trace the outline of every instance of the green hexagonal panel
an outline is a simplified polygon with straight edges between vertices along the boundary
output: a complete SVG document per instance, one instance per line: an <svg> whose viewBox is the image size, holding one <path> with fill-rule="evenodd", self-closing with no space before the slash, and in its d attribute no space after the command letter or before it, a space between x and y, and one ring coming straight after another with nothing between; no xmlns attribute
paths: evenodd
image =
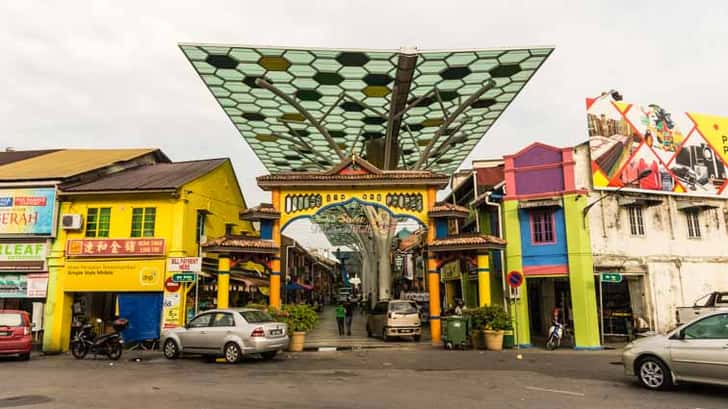
<svg viewBox="0 0 728 409"><path fill-rule="evenodd" d="M360 153L364 139L384 136L387 123L375 119L389 112L401 56L398 51L329 50L250 47L222 45L181 44L180 48L241 134L271 172L297 170L314 167L310 160L321 160L320 156L302 155L294 151L289 145L268 137L257 139L257 135L290 135L289 126L298 130L302 137L333 165L339 161L331 146L312 124L301 121L303 117L297 109L270 91L254 83L257 78L264 78L281 92L294 98L315 118L322 118L327 114L322 125L332 134L333 140L349 153L357 136L361 134L354 151ZM552 47L489 50L451 51L414 51L415 64L408 95L404 100L405 105L437 88L450 115L461 104L495 75L496 88L487 91L447 129L453 129L465 119L469 121L459 132L466 138L427 164L433 170L448 172L455 169L550 55ZM407 163L415 163L420 151L433 137L443 123L443 113L437 100L432 94L422 105L413 108L402 117L412 131L401 130L398 139ZM344 92L356 100L338 100ZM448 137L446 132L435 144L435 149ZM244 115L255 119L262 115L263 120L247 120ZM281 122L281 118L295 119L295 122Z"/></svg>

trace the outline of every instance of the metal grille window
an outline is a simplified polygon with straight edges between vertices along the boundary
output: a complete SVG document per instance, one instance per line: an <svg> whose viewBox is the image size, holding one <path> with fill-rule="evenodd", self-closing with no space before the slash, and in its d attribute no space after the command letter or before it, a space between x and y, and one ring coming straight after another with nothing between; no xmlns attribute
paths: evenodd
<svg viewBox="0 0 728 409"><path fill-rule="evenodd" d="M628 208L631 234L640 236L644 235L644 226L642 212L642 208L638 206L632 206Z"/></svg>
<svg viewBox="0 0 728 409"><path fill-rule="evenodd" d="M156 216L156 208L134 208L132 212L132 216L131 237L153 237L154 235Z"/></svg>
<svg viewBox="0 0 728 409"><path fill-rule="evenodd" d="M538 210L532 212L531 218L532 230L532 241L535 243L555 243L554 222L553 212L549 210Z"/></svg>
<svg viewBox="0 0 728 409"><path fill-rule="evenodd" d="M699 214L698 210L689 210L685 212L687 220L688 228L688 234L689 238L700 238L701 234L699 222Z"/></svg>
<svg viewBox="0 0 728 409"><path fill-rule="evenodd" d="M85 235L87 237L109 237L110 219L110 208L89 208L87 211Z"/></svg>

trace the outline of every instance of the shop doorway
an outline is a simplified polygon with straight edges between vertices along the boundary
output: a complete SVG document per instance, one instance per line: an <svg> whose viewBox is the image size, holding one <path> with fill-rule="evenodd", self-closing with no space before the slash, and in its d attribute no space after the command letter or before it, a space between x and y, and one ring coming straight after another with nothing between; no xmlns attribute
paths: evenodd
<svg viewBox="0 0 728 409"><path fill-rule="evenodd" d="M620 283L600 282L598 273L594 278L600 321L599 327L605 342L616 342L633 339L637 333L650 331L645 306L644 276L640 274L622 274L622 279Z"/></svg>
<svg viewBox="0 0 728 409"><path fill-rule="evenodd" d="M123 292L119 293L111 292L86 292L82 293L73 293L71 339L79 332L84 324L92 324L95 334L105 334L113 331L113 321L118 318L125 318L129 320L129 327L121 334L126 343L135 343L158 339L160 335L163 303L162 302L162 292Z"/></svg>
<svg viewBox="0 0 728 409"><path fill-rule="evenodd" d="M552 318L555 308L559 309L560 318L562 322L566 323L568 329L573 329L573 318L570 288L569 282L567 277L559 277L537 278L529 277L527 280L527 286L530 330L532 337L536 340L545 340L552 322Z"/></svg>

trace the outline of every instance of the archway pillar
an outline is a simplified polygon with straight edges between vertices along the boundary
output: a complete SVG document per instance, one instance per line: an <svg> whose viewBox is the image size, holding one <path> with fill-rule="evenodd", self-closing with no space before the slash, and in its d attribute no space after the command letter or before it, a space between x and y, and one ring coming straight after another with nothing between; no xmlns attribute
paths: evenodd
<svg viewBox="0 0 728 409"><path fill-rule="evenodd" d="M269 303L271 307L281 309L281 228L280 219L272 220L271 238L277 250L271 261L270 285L269 292ZM276 211L281 212L280 189L275 189L271 190L272 196L272 206Z"/></svg>
<svg viewBox="0 0 728 409"><path fill-rule="evenodd" d="M433 345L441 344L441 319L440 276L437 260L434 252L428 251L427 266L427 279L429 298L430 332ZM427 241L428 247L436 240L436 233L435 222L433 218L428 217L426 222L428 227L427 234ZM427 193L427 209L434 208L436 197L436 190L433 188L428 188Z"/></svg>

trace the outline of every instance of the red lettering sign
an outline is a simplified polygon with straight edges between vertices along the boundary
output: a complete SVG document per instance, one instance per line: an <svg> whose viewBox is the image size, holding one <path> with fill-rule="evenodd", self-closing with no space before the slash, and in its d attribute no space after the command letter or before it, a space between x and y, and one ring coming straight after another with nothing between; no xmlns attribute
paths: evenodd
<svg viewBox="0 0 728 409"><path fill-rule="evenodd" d="M72 239L67 241L66 255L70 257L114 257L137 256L159 256L165 254L165 240L158 238L141 238L139 239Z"/></svg>
<svg viewBox="0 0 728 409"><path fill-rule="evenodd" d="M17 196L14 198L15 206L46 206L46 197L27 197Z"/></svg>

